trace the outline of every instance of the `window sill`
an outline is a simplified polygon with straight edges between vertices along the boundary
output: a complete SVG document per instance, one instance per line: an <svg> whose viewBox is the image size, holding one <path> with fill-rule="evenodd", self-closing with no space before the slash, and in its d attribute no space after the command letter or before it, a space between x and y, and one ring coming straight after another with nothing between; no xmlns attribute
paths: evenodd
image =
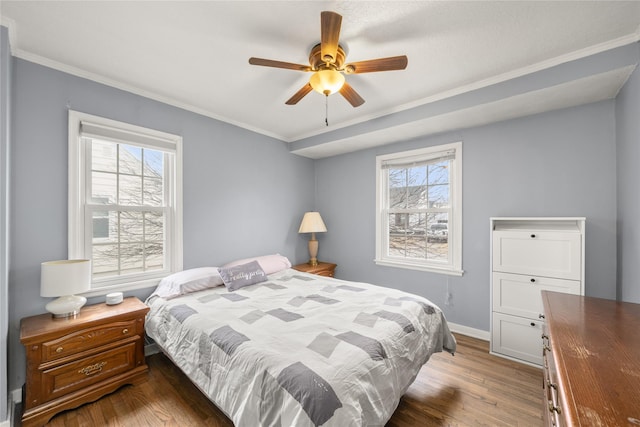
<svg viewBox="0 0 640 427"><path fill-rule="evenodd" d="M139 289L149 288L156 287L162 278L154 278L150 279L124 283L107 286L96 287L87 292L80 294L83 296L89 298L89 297L102 296L112 292L122 292L131 291Z"/></svg>
<svg viewBox="0 0 640 427"><path fill-rule="evenodd" d="M387 260L381 260L377 259L373 261L377 264L377 265L415 270L442 274L456 276L463 276L465 270L460 270L448 268L440 268L432 266L421 265Z"/></svg>

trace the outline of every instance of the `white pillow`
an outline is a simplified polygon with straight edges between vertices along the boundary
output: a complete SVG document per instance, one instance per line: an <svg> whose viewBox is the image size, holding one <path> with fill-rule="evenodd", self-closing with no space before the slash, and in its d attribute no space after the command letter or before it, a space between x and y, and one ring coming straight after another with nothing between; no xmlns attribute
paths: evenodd
<svg viewBox="0 0 640 427"><path fill-rule="evenodd" d="M228 263L223 266L225 268L232 267L243 264L246 264L253 261L257 261L267 275L275 273L291 267L291 263L288 258L279 254L271 254L273 255L268 255L238 260Z"/></svg>
<svg viewBox="0 0 640 427"><path fill-rule="evenodd" d="M174 298L181 295L218 286L223 285L223 281L220 275L217 267L201 267L181 271L168 276L162 279L158 285L153 295L157 295L163 298L168 299Z"/></svg>

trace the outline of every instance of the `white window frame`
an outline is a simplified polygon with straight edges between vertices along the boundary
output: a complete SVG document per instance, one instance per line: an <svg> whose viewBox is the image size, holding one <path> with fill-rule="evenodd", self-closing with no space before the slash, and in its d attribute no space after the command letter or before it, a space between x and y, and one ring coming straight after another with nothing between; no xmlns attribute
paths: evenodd
<svg viewBox="0 0 640 427"><path fill-rule="evenodd" d="M376 156L376 254L375 263L379 265L440 273L450 275L463 276L462 265L462 141L447 144L412 150ZM450 202L450 215L448 229L449 256L447 263L404 257L393 257L388 255L389 237L389 217L387 213L388 195L388 173L383 165L389 162L396 161L409 163L413 160L420 161L439 158L444 152L454 152L451 163L450 184L451 195Z"/></svg>
<svg viewBox="0 0 640 427"><path fill-rule="evenodd" d="M87 204L87 181L90 177L89 153L82 141L82 133L88 133L105 140L170 152L174 160L165 165L164 175L167 180L166 194L167 212L165 222L165 269L108 278L92 279L91 290L83 296L103 295L116 290L125 291L156 286L162 277L183 269L182 182L182 137L134 125L76 111L69 110L68 174L68 259L90 259L92 251L92 210Z"/></svg>

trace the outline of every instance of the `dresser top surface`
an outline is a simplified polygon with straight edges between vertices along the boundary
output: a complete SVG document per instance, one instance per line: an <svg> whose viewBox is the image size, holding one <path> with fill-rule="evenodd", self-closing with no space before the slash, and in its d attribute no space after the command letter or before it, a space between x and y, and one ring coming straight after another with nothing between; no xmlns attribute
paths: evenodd
<svg viewBox="0 0 640 427"><path fill-rule="evenodd" d="M568 399L565 417L577 425L633 425L633 420L640 420L640 304L627 303L595 298L543 291L542 295L553 356L556 364L560 386Z"/></svg>
<svg viewBox="0 0 640 427"><path fill-rule="evenodd" d="M22 342L26 342L32 339L64 330L71 330L77 328L82 328L92 324L119 317L131 317L138 313L145 314L150 309L145 304L135 297L129 297L124 299L122 303L115 305L108 305L104 303L85 306L82 308L77 316L66 318L60 318L54 319L50 313L46 313L34 316L23 318L21 322L20 338Z"/></svg>

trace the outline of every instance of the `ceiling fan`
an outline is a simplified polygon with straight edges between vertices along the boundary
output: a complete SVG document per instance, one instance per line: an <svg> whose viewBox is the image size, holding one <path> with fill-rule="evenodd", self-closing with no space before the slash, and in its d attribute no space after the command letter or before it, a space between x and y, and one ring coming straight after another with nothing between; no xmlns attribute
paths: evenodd
<svg viewBox="0 0 640 427"><path fill-rule="evenodd" d="M354 62L345 64L346 55L339 43L342 16L334 12L324 11L321 14L321 42L312 48L309 57L309 65L305 65L253 57L249 59L249 64L313 73L308 83L295 93L291 98L286 101L286 105L295 105L308 93L314 90L326 96L338 92L354 107L362 105L365 101L345 80L344 74L357 74L382 71L401 70L406 68L408 61L406 55Z"/></svg>

